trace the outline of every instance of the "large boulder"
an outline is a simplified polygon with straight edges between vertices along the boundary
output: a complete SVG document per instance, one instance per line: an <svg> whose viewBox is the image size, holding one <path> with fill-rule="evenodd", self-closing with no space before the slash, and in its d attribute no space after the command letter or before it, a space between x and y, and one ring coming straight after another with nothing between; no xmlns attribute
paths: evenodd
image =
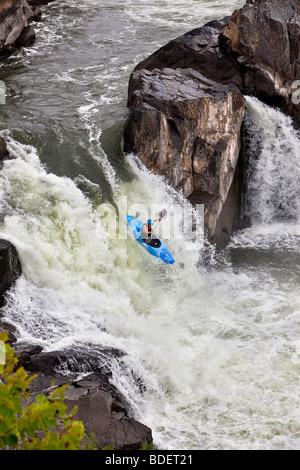
<svg viewBox="0 0 300 470"><path fill-rule="evenodd" d="M35 39L35 34L34 29L31 23L32 21L40 19L41 12L38 7L29 5L26 0L4 0L0 6L0 57L6 57L14 53L23 46L25 46Z"/></svg>
<svg viewBox="0 0 300 470"><path fill-rule="evenodd" d="M279 106L294 117L296 125L300 127L300 105L292 101L292 96L295 91L295 85L299 91L300 85L294 83L300 78L300 5L298 0L248 0L244 7L235 11L232 15L219 20L212 21L201 27L192 30L172 40L137 65L136 69L173 68L193 68L212 80L225 84L234 84L240 89L242 93L255 96L268 104Z"/></svg>
<svg viewBox="0 0 300 470"><path fill-rule="evenodd" d="M298 127L300 123L300 105L292 102L293 86L295 81L299 79L300 65L300 5L299 0L248 0L246 5L241 9L235 11L231 17L219 38L220 48L224 56L231 59L242 80L239 85L243 93L256 96L269 104L279 106L294 116Z"/></svg>
<svg viewBox="0 0 300 470"><path fill-rule="evenodd" d="M205 222L209 240L221 247L225 245L234 229L239 227L240 179L241 170L238 163L243 113L243 100L237 89L243 94L253 95L267 103L279 107L294 117L295 124L300 128L300 82L295 81L300 78L300 7L299 0L248 0L246 5L229 17L214 21L186 33L174 39L137 65L130 78L128 98L129 116L125 125L124 142L125 151L135 151L150 169L164 175L175 188L182 189L185 195L194 203L205 203ZM193 71L201 74L201 79L197 78ZM223 86L235 85L227 89Z"/></svg>
<svg viewBox="0 0 300 470"><path fill-rule="evenodd" d="M102 449L108 446L112 446L117 450L139 450L144 443L151 444L152 440L152 434L151 429L133 418L128 416L128 412L122 402L117 401L113 393L105 388L98 378L91 376L73 383L66 391L65 399L65 403L72 409L76 406L78 410L75 418L82 420L87 434L95 436L96 443L98 448Z"/></svg>
<svg viewBox="0 0 300 470"><path fill-rule="evenodd" d="M70 409L77 407L76 419L82 420L87 435L94 435L97 447L101 449L107 446L112 446L117 450L139 450L143 444L152 442L152 430L138 421L133 417L129 406L125 398L110 382L111 371L108 365L115 360L121 359L123 355L122 351L111 349L100 349L94 348L90 350L85 347L79 347L63 351L42 352L40 346L32 346L19 343L14 347L19 356L19 364L23 366L28 373L37 373L38 377L31 383L32 397L41 392L46 393L53 383L57 386L68 383L70 384L65 393L65 402ZM77 378L85 374L84 379Z"/></svg>
<svg viewBox="0 0 300 470"><path fill-rule="evenodd" d="M219 47L219 38L224 29L229 23L230 17L226 17L220 20L215 20L208 23L201 27L192 30L172 40L137 65L135 70L143 69L152 70L156 68L161 69L166 67L175 69L182 68L191 68L199 72L208 78L217 82L225 84L234 84L241 88L243 82L241 72L237 66L236 61L225 55L221 51Z"/></svg>
<svg viewBox="0 0 300 470"><path fill-rule="evenodd" d="M124 132L125 152L136 152L142 161L155 172L164 176L170 184L180 191L195 204L205 204L205 226L209 239L219 245L224 245L223 226L216 232L217 222L231 187L239 155L241 140L240 130L244 114L245 99L235 86L218 84L192 69L175 69L165 68L152 70L138 69L131 76L128 101L130 109ZM230 232L233 227L229 227L225 230Z"/></svg>

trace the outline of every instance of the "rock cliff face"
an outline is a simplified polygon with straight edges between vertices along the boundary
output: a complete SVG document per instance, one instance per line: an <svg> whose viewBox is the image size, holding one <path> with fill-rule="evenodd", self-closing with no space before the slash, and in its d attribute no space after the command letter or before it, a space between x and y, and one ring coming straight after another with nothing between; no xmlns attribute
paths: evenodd
<svg viewBox="0 0 300 470"><path fill-rule="evenodd" d="M242 94L254 95L269 104L278 106L293 116L296 124L300 127L300 105L292 101L294 81L300 77L300 19L299 12L300 4L298 0L248 0L247 4L231 16L195 29L173 40L137 65L130 79L128 96L129 114L125 127L124 139L126 152L131 151L138 153L148 167L164 175L173 186L183 189L184 193L192 202L205 204L205 223L209 240L221 247L227 243L234 228L239 225L239 178L238 157L241 140L241 127L244 109Z"/></svg>
<svg viewBox="0 0 300 470"><path fill-rule="evenodd" d="M228 18L223 20L211 22L172 41L138 65L130 78L128 97L129 115L125 125L124 137L125 151L137 153L145 164L154 171L165 176L169 183L178 189L182 189L184 194L192 203L205 205L205 228L208 239L220 249L226 245L239 219L239 195L236 169L241 145L241 126L244 114L244 99L237 86L233 85L232 76L238 76L231 63L219 50L219 36L228 22ZM234 189L230 190L234 180Z"/></svg>
<svg viewBox="0 0 300 470"><path fill-rule="evenodd" d="M240 131L244 113L244 98L235 86L218 84L192 69L166 69L136 70L131 76L129 97L130 113L125 129L125 151L138 153L142 161L154 171L165 176L168 181L176 188L183 191L184 195L195 203L206 203L206 229L210 239L219 242L216 232L217 221L231 185L239 155L241 138Z"/></svg>

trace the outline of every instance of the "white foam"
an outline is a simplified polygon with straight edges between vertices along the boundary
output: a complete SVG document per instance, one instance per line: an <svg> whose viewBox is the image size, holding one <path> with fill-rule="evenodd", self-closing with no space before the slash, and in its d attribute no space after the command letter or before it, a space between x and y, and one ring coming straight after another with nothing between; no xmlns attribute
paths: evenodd
<svg viewBox="0 0 300 470"><path fill-rule="evenodd" d="M39 160L34 148L22 145L7 136L9 147L17 158L6 162L0 176L0 182L6 204L6 216L1 227L1 235L14 242L20 254L24 273L8 296L8 304L5 310L6 317L17 324L23 338L34 343L38 342L47 350L79 345L115 347L126 353L121 363L116 360L112 361L113 381L129 400L137 417L152 428L156 444L165 449L226 448L230 449L255 448L287 448L299 445L297 424L298 382L298 364L295 360L296 346L300 336L300 303L298 295L282 289L266 270L241 270L237 272L227 266L216 271L196 268L201 254L186 249L184 239L169 238L168 242L177 262L171 266L160 264L131 239L123 240L107 238L99 213L93 210L89 201L71 180L48 173ZM164 204L179 200L187 212L190 205L161 179L148 171L130 155L128 163L137 176L133 182L120 184L118 196L127 195L129 202L141 201L149 207L153 201L162 208ZM145 390L142 395L134 377L139 377ZM104 236L99 238L99 229Z"/></svg>
<svg viewBox="0 0 300 470"><path fill-rule="evenodd" d="M132 19L147 23L154 23L160 27L174 27L178 28L180 24L182 28L191 29L207 22L213 15L216 20L229 14L228 7L228 2L212 1L206 1L202 2L190 0L186 0L162 1L154 0L150 3L144 0L137 2L134 0L125 0L126 6L126 12ZM230 1L230 11L242 7L244 3L238 0Z"/></svg>
<svg viewBox="0 0 300 470"><path fill-rule="evenodd" d="M255 220L267 223L273 222L281 218L298 220L300 211L300 193L298 181L298 175L300 144L299 134L293 127L291 118L279 111L262 104L256 99L247 96L247 111L248 115L247 126L251 141L250 146L251 156L248 189L249 193L248 198L251 206L249 215Z"/></svg>

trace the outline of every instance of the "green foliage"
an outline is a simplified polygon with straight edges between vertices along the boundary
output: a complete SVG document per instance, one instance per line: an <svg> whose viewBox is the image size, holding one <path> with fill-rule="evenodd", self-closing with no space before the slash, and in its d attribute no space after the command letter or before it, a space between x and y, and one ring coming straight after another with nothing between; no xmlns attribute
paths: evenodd
<svg viewBox="0 0 300 470"><path fill-rule="evenodd" d="M67 412L67 405L63 402L67 385L55 389L48 397L42 394L36 396L35 402L28 404L28 400L30 396L29 384L37 375L29 377L24 369L18 366L18 360L8 341L8 333L1 333L0 339L5 345L5 364L0 365L0 449L6 448L21 450L78 450L85 435L83 422L74 420L75 407L71 412Z"/></svg>
<svg viewBox="0 0 300 470"><path fill-rule="evenodd" d="M140 450L143 450L148 451L153 450L154 446L153 442L150 443L150 444L146 442L144 442Z"/></svg>

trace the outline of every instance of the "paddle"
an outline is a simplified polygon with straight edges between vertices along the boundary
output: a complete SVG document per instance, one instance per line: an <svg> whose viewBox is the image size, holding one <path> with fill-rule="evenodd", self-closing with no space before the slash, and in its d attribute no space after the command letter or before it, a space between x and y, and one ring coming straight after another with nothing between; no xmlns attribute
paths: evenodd
<svg viewBox="0 0 300 470"><path fill-rule="evenodd" d="M166 209L164 209L160 212L159 213L159 219L156 224L155 228L156 228L158 224L161 220L167 213Z"/></svg>
<svg viewBox="0 0 300 470"><path fill-rule="evenodd" d="M165 209L164 209L160 212L159 213L159 218L161 219L167 214L167 210ZM135 217L135 218L139 218L138 217L140 214L139 210L138 212L137 210ZM160 221L159 219L158 223Z"/></svg>
<svg viewBox="0 0 300 470"><path fill-rule="evenodd" d="M162 218L167 214L167 213L166 209L164 209L159 213L159 217Z"/></svg>

